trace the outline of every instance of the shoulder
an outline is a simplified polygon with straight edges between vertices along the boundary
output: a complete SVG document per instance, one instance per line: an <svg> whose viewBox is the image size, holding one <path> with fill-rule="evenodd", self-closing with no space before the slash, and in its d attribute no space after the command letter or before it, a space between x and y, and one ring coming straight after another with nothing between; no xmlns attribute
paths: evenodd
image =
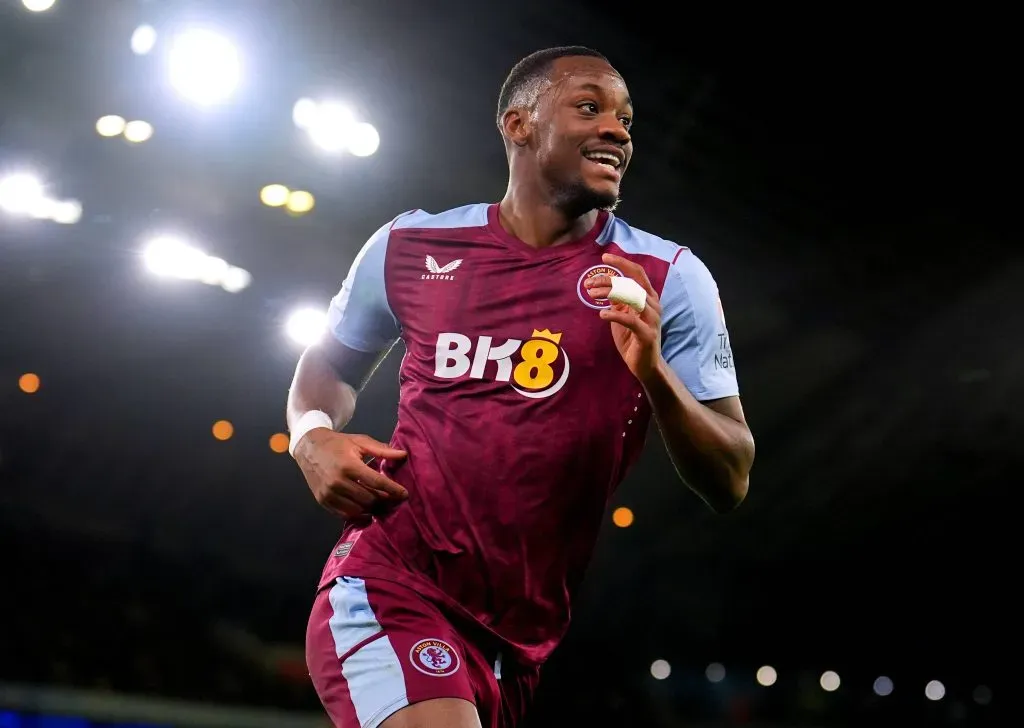
<svg viewBox="0 0 1024 728"><path fill-rule="evenodd" d="M389 224L391 230L454 229L463 228L482 227L487 225L488 203L475 203L446 210L441 212L433 213L420 209L416 209L405 212L394 219Z"/></svg>
<svg viewBox="0 0 1024 728"><path fill-rule="evenodd" d="M661 296L666 319L704 309L714 311L719 308L718 286L709 268L690 247L639 229L618 218L614 218L599 241L614 244L629 256L645 256L656 261L664 276L661 286Z"/></svg>
<svg viewBox="0 0 1024 728"><path fill-rule="evenodd" d="M631 225L619 217L612 216L598 240L599 244L613 244L629 256L645 256L656 259L670 265L674 264L681 252L688 249L684 246L653 234Z"/></svg>
<svg viewBox="0 0 1024 728"><path fill-rule="evenodd" d="M656 260L665 271L665 283L667 287L705 285L709 280L714 287L714 281L708 268L690 247L651 233L631 225L621 218L613 217L597 242L604 244L613 244L628 256L641 256Z"/></svg>

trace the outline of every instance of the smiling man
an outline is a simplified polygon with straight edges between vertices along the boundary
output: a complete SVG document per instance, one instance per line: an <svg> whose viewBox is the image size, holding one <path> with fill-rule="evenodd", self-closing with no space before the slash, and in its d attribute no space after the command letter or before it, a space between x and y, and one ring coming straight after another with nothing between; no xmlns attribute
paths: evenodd
<svg viewBox="0 0 1024 728"><path fill-rule="evenodd" d="M592 553L609 499L641 452L650 420L655 418L680 479L718 513L734 509L746 495L755 446L743 415L725 320L713 276L690 250L632 227L613 214L632 151L633 106L624 80L601 54L580 46L538 51L515 65L500 93L497 121L509 161L509 187L500 204L479 203L435 214L416 210L400 215L379 229L362 248L329 310L331 335L302 354L286 405L293 454L318 502L349 520L322 573L307 632L307 660L317 692L335 724L344 728L512 728L528 709L542 666L567 630L572 600ZM344 431L372 369L400 338L404 344L397 426L389 445ZM635 306L613 303L618 277L643 287Z"/></svg>

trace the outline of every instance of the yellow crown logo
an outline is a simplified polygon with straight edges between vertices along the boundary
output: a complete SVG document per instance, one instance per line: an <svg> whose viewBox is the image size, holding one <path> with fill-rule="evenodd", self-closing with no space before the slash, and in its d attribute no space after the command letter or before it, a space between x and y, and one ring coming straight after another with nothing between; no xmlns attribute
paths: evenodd
<svg viewBox="0 0 1024 728"><path fill-rule="evenodd" d="M558 346L563 333L554 333L547 329L539 330L533 329L532 338L538 338L550 340Z"/></svg>

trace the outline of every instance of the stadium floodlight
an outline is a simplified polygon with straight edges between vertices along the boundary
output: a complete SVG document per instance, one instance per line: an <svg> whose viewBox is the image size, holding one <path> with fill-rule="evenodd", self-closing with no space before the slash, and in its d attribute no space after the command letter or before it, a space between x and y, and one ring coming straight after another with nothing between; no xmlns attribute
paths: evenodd
<svg viewBox="0 0 1024 728"><path fill-rule="evenodd" d="M198 28L185 31L172 40L168 57L171 84L180 95L197 104L206 106L221 102L232 94L240 82L242 65L238 51L228 39L210 30Z"/></svg>
<svg viewBox="0 0 1024 728"><path fill-rule="evenodd" d="M318 102L308 98L301 98L294 105L292 115L296 127L305 131L314 145L329 153L336 153L347 151L355 156L366 157L375 153L379 147L380 139L378 132L371 124L357 120L356 115L346 106L335 101Z"/></svg>
<svg viewBox="0 0 1024 728"><path fill-rule="evenodd" d="M252 280L250 273L242 268L228 264L224 259L209 255L184 239L169 235L163 235L151 239L143 249L142 255L145 266L150 272L160 277L182 280L196 281L213 286L219 286L230 293L236 293L246 288Z"/></svg>
<svg viewBox="0 0 1024 728"><path fill-rule="evenodd" d="M27 10L31 12L44 12L51 9L55 4L55 0L22 0L22 4L25 8Z"/></svg>
<svg viewBox="0 0 1024 728"><path fill-rule="evenodd" d="M155 46L157 39L157 34L155 29L151 25L145 24L137 27L132 35L130 43L132 51L137 55L146 55L152 51Z"/></svg>
<svg viewBox="0 0 1024 728"><path fill-rule="evenodd" d="M187 280L199 280L207 268L207 255L184 240L173 236L160 236L150 241L143 250L143 259L146 267L157 276Z"/></svg>
<svg viewBox="0 0 1024 728"><path fill-rule="evenodd" d="M118 136L125 132L126 121L123 117L116 115L106 115L97 120L96 125L96 131L100 136L109 138Z"/></svg>
<svg viewBox="0 0 1024 728"><path fill-rule="evenodd" d="M0 209L15 215L24 215L33 214L33 210L37 210L47 200L43 183L36 176L26 173L18 173L0 178Z"/></svg>
<svg viewBox="0 0 1024 728"><path fill-rule="evenodd" d="M279 184L271 184L263 187L260 192L260 199L263 204L270 207L279 207L285 205L288 201L291 192L286 186Z"/></svg>
<svg viewBox="0 0 1024 728"><path fill-rule="evenodd" d="M126 140L132 143L142 143L148 140L153 136L154 130L152 125L146 121L138 120L134 120L126 123L123 134Z"/></svg>
<svg viewBox="0 0 1024 728"><path fill-rule="evenodd" d="M81 203L77 200L54 201L50 210L49 219L58 224L70 225L78 223L81 219L83 214L83 208Z"/></svg>
<svg viewBox="0 0 1024 728"><path fill-rule="evenodd" d="M314 123L317 115L318 107L316 102L309 98L300 98L293 107L293 121L298 128L306 130Z"/></svg>
<svg viewBox="0 0 1024 728"><path fill-rule="evenodd" d="M312 210L315 205L315 197L310 193L304 190L290 191L286 205L289 211L299 215L307 213Z"/></svg>
<svg viewBox="0 0 1024 728"><path fill-rule="evenodd" d="M220 284L223 289L230 293L237 293L246 288L251 283L252 277L248 271L239 267L231 266L224 273L221 279Z"/></svg>
<svg viewBox="0 0 1024 728"><path fill-rule="evenodd" d="M356 119L351 110L340 104L332 102L317 105L316 112L308 121L307 131L312 141L323 150L332 153L344 151L348 147L353 129L356 124Z"/></svg>
<svg viewBox="0 0 1024 728"><path fill-rule="evenodd" d="M292 313L286 321L285 332L292 341L304 347L317 343L322 337L326 331L326 314L322 309L302 308Z"/></svg>
<svg viewBox="0 0 1024 728"><path fill-rule="evenodd" d="M351 130L348 147L351 154L358 157L368 157L375 153L379 147L380 139L378 132L370 123L362 122L354 125Z"/></svg>

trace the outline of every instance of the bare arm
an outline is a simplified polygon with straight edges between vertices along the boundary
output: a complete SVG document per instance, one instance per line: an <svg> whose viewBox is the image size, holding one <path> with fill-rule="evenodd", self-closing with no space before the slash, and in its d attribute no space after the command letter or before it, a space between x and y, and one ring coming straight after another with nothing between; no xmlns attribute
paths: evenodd
<svg viewBox="0 0 1024 728"><path fill-rule="evenodd" d="M385 273L386 252L392 221L376 231L358 253L341 288L328 307L328 330L321 342L307 349L299 359L287 399L286 417L292 437L291 450L312 492L320 504L351 519L361 519L376 511L383 501L399 502L409 495L404 488L368 464L370 457L396 461L406 457L406 453L365 435L344 433L354 414L359 393L377 366L400 337L400 328L387 300Z"/></svg>
<svg viewBox="0 0 1024 728"><path fill-rule="evenodd" d="M345 346L332 337L324 337L323 341L308 348L300 358L292 382L287 401L286 416L290 430L307 411L320 410L331 416L335 431L341 431L348 424L355 412L357 396L387 353L382 355L360 352Z"/></svg>
<svg viewBox="0 0 1024 728"><path fill-rule="evenodd" d="M753 437L746 423L739 397L728 397L704 403L697 401L668 366L661 362L654 375L644 384L669 455L681 479L717 513L725 513L737 507L746 497L755 450Z"/></svg>

